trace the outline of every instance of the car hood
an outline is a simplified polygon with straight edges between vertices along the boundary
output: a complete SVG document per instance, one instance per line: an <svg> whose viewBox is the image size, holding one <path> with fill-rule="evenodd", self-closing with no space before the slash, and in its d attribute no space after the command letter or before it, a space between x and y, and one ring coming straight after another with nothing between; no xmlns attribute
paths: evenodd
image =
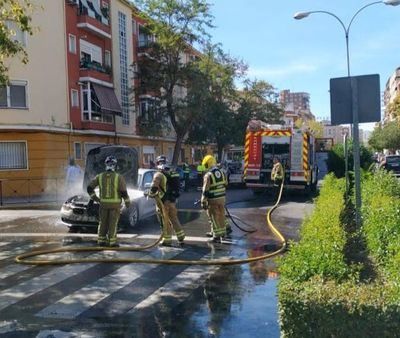
<svg viewBox="0 0 400 338"><path fill-rule="evenodd" d="M132 200L140 198L144 196L144 192L140 190L134 189L127 189L128 194L130 198L130 200Z"/></svg>
<svg viewBox="0 0 400 338"><path fill-rule="evenodd" d="M86 206L90 200L90 199L89 195L85 194L81 194L83 195L75 195L67 199L68 200L64 203L72 204L78 206ZM127 189L128 194L131 201L134 200L145 197L144 196L144 192L140 190L136 189ZM98 195L98 192L96 188L96 192Z"/></svg>

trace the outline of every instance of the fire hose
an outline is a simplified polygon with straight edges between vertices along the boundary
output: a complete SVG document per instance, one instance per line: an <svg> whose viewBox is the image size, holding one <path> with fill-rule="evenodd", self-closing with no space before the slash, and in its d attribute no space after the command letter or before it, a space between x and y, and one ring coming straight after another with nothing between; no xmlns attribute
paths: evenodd
<svg viewBox="0 0 400 338"><path fill-rule="evenodd" d="M20 264L35 265L55 265L85 263L142 263L153 264L176 265L226 265L245 264L273 257L285 251L287 246L286 239L273 224L271 220L271 216L273 212L278 206L280 202L283 190L283 181L281 182L278 197L274 205L268 211L266 215L266 220L267 226L271 229L273 233L279 240L281 245L280 248L272 252L265 253L262 255L240 259L222 259L200 260L179 260L173 259L165 260L161 259L129 258L90 258L90 257L75 259L31 259L34 257L67 252L97 252L105 250L120 251L141 251L150 249L156 246L162 240L162 235L154 242L144 246L105 247L74 247L32 251L16 256L15 262Z"/></svg>

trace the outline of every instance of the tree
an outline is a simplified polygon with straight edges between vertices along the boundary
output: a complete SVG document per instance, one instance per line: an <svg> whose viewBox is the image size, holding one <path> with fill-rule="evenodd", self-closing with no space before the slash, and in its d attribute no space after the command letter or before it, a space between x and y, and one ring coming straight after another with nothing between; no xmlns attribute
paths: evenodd
<svg viewBox="0 0 400 338"><path fill-rule="evenodd" d="M321 137L323 137L323 131L324 127L323 127L322 123L319 122L315 120L304 120L301 118L299 118L295 123L296 127L303 129L303 128L309 130L316 138Z"/></svg>
<svg viewBox="0 0 400 338"><path fill-rule="evenodd" d="M279 102L279 95L273 86L267 82L262 80L250 80L248 79L244 81L244 88L238 93L237 98L235 114L234 118L235 122L235 126L232 135L232 143L237 144L244 144L245 135L248 122L252 119L256 119L273 124L282 122L283 110Z"/></svg>
<svg viewBox="0 0 400 338"><path fill-rule="evenodd" d="M221 158L223 147L232 142L232 136L235 132L235 97L237 93L234 81L243 74L247 67L242 61L234 58L223 52L219 45L208 45L206 49L202 54L198 63L198 73L202 81L196 81L197 85L194 88L193 95L188 95L192 100L191 104L194 106L202 106L202 111L198 121L192 128L189 134L188 142L195 143L200 143L204 142L217 144L218 157Z"/></svg>
<svg viewBox="0 0 400 338"><path fill-rule="evenodd" d="M376 150L381 151L384 149L388 149L393 152L396 150L400 149L400 129L398 125L397 121L392 121L384 125L376 127L373 132L369 141L369 145Z"/></svg>
<svg viewBox="0 0 400 338"><path fill-rule="evenodd" d="M193 74L193 68L192 64L196 62L195 57L188 61L185 56L190 54L194 56L200 54L191 47L202 43L209 38L206 29L212 27L212 18L209 12L209 4L204 0L143 0L138 3L142 15L145 20L147 32L150 37L155 36L154 42L150 38L146 51L146 56L138 60L138 73L141 83L141 89L158 98L158 105L154 112L157 117L153 120L164 121L159 123L170 124L176 133L176 140L172 162L176 164L178 160L182 143L188 131L195 122L200 113L200 109L190 109L186 95L177 95L178 91L182 92L190 91L190 86L194 85L193 81L198 78L197 74Z"/></svg>
<svg viewBox="0 0 400 338"><path fill-rule="evenodd" d="M398 93L393 101L394 102L389 103L388 108L389 115L399 120L400 116L400 96Z"/></svg>
<svg viewBox="0 0 400 338"><path fill-rule="evenodd" d="M339 178L344 177L345 173L344 144L336 144L328 153L328 157L327 162L328 172L334 172L335 176ZM367 171L372 163L372 155L371 151L367 148L361 144L360 149L360 166ZM354 167L353 154L353 143L351 140L348 144L348 167L350 171Z"/></svg>
<svg viewBox="0 0 400 338"><path fill-rule="evenodd" d="M21 60L25 65L28 61L28 55L23 45L15 39L18 30L29 33L31 36L33 32L31 24L31 15L33 10L33 6L29 0L0 0L0 86L6 85L8 82L8 67L6 64L6 59L17 55L21 55Z"/></svg>
<svg viewBox="0 0 400 338"><path fill-rule="evenodd" d="M376 127L375 127L368 141L368 143L373 149L377 151L381 151L385 148L384 146L383 137L382 126L380 125Z"/></svg>

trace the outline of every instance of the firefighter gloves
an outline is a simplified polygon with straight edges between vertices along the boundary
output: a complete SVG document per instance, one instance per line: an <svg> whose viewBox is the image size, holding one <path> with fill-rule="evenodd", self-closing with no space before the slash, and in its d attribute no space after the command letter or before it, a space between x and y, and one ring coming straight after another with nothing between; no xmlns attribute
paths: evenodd
<svg viewBox="0 0 400 338"><path fill-rule="evenodd" d="M206 199L202 199L201 204L202 209L207 210L208 208L208 201Z"/></svg>

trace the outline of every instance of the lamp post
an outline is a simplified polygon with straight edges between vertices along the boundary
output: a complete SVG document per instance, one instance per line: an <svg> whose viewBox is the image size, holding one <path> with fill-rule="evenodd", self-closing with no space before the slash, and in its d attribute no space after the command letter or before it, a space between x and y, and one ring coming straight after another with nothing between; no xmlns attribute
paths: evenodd
<svg viewBox="0 0 400 338"><path fill-rule="evenodd" d="M359 132L358 101L356 96L357 90L356 91L357 82L350 78L350 67L349 44L349 31L354 20L359 13L366 8L376 4L382 4L394 6L400 5L400 0L385 0L383 1L378 1L372 2L360 8L352 17L347 27L345 25L341 19L335 14L328 11L319 10L317 11L299 12L294 15L294 19L300 20L307 17L311 14L318 13L326 14L332 16L339 22L343 29L345 34L346 46L347 68L347 74L350 80L352 95L352 111L353 133L353 150L355 183L354 184L355 190L356 224L360 226L361 220L360 216L361 206L361 194L360 171L360 155ZM345 173L346 171L346 190L347 192L348 180L348 169L346 164Z"/></svg>

